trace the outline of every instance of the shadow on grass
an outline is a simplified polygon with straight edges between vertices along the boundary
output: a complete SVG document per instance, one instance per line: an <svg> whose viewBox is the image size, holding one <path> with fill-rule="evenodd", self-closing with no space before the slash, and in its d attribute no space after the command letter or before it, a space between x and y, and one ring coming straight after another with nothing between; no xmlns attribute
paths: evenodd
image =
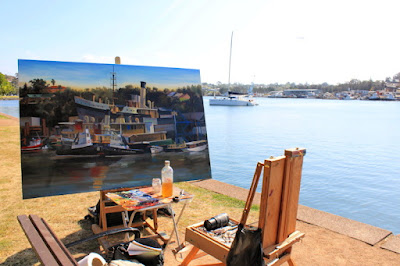
<svg viewBox="0 0 400 266"><path fill-rule="evenodd" d="M8 257L1 265L33 265L39 263L39 261L33 249L32 248L28 248ZM100 253L99 245L96 239L92 241L89 241L76 246L72 247L68 249L73 256L78 261L91 252ZM88 237L94 234L91 229L92 223L88 220L83 219L77 222L82 229L69 235L60 240L65 244L67 244L80 239ZM54 233L57 235L57 232Z"/></svg>

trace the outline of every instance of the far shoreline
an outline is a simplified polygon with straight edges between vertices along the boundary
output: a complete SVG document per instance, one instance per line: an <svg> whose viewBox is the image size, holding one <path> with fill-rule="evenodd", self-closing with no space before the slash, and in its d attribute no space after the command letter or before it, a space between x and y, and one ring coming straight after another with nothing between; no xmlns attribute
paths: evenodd
<svg viewBox="0 0 400 266"><path fill-rule="evenodd" d="M13 95L15 96L0 96L0 100L19 100L19 96L17 95Z"/></svg>

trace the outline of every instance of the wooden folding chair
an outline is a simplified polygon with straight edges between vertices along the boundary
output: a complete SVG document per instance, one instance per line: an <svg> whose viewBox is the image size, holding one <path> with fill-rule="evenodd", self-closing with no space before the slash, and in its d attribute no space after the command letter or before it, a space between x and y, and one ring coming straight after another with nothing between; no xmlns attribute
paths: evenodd
<svg viewBox="0 0 400 266"><path fill-rule="evenodd" d="M130 232L135 234L135 239L140 237L140 231L136 228L123 228L111 230L98 234L64 245L49 226L45 220L36 215L19 215L17 218L31 245L42 265L59 265L66 266L79 264L72 255L67 248L88 241L119 233L126 233ZM97 261L98 264L92 264L95 265L103 265L101 261Z"/></svg>
<svg viewBox="0 0 400 266"><path fill-rule="evenodd" d="M255 194L256 188L263 168L264 169L262 187L261 200L258 225L262 230L262 244L265 263L269 265L279 265L287 261L290 265L294 265L291 255L291 246L304 237L304 233L295 230L301 178L303 160L306 150L296 148L285 150L285 156L276 157L265 160L264 164L258 163L256 169L240 223L245 224ZM225 265L227 257L230 247L207 235L203 231L198 229L203 223L198 223L186 228L186 241L193 245L192 249L185 258L181 265L187 265L193 260L207 254L211 255L222 262L220 264L211 264L213 265ZM203 250L203 254L198 254L199 250Z"/></svg>

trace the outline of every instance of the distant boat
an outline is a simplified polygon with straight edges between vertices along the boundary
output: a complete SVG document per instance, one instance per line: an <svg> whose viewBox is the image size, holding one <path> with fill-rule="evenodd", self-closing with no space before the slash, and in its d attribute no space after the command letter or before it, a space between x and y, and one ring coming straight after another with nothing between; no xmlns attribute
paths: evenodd
<svg viewBox="0 0 400 266"><path fill-rule="evenodd" d="M276 91L278 92L273 91L275 92L271 92L271 94L266 97L270 98L284 98L283 93L282 91Z"/></svg>
<svg viewBox="0 0 400 266"><path fill-rule="evenodd" d="M258 105L252 98L252 96L248 95L253 92L252 91L252 86L249 88L249 94L242 93L239 93L230 91L230 79L231 65L232 45L233 37L233 33L232 31L230 47L229 69L229 74L228 81L229 87L228 96L226 97L218 97L214 96L214 98L209 100L209 104L212 105L233 106L253 106Z"/></svg>
<svg viewBox="0 0 400 266"><path fill-rule="evenodd" d="M347 94L345 95L347 96L343 97L343 100L355 100L355 98L350 96L351 95Z"/></svg>
<svg viewBox="0 0 400 266"><path fill-rule="evenodd" d="M370 99L368 100L373 100L390 101L395 101L396 99L393 94L389 93L384 94L379 92L374 92L372 96L368 98Z"/></svg>
<svg viewBox="0 0 400 266"><path fill-rule="evenodd" d="M216 97L212 99L209 100L209 104L212 105L235 106L253 106L258 105L252 98L252 97L246 94L242 94L233 92L229 92L228 96L226 97Z"/></svg>

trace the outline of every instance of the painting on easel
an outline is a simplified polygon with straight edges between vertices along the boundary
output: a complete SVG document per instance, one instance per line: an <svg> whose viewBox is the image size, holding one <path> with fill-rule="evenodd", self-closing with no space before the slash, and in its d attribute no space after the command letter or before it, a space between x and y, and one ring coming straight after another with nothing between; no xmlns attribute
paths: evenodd
<svg viewBox="0 0 400 266"><path fill-rule="evenodd" d="M160 172L165 160L170 160L176 182L211 178L211 172L199 69L188 69L111 64L78 63L30 60L19 60L20 119L21 127L21 158L23 198L31 198L127 187L150 185L153 178L160 177Z"/></svg>

